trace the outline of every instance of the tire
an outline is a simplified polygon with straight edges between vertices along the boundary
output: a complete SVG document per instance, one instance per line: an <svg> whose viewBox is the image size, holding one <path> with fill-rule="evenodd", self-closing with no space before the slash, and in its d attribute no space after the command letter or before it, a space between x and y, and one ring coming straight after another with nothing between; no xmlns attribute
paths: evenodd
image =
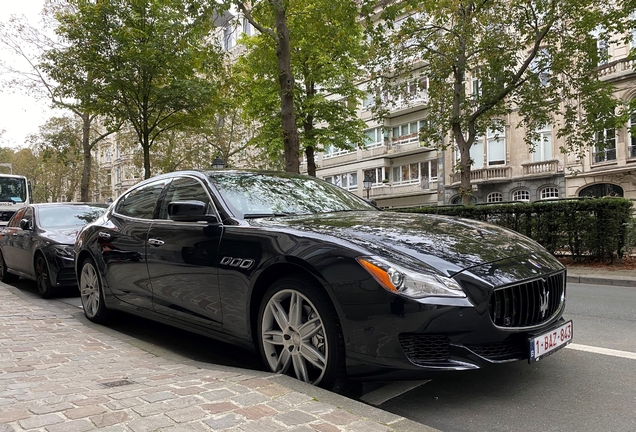
<svg viewBox="0 0 636 432"><path fill-rule="evenodd" d="M109 313L104 301L103 289L97 267L92 259L88 258L83 262L78 283L80 292L80 296L85 315L90 321L102 324L107 322Z"/></svg>
<svg viewBox="0 0 636 432"><path fill-rule="evenodd" d="M266 367L272 372L286 374L308 383L326 388L333 391L343 391L346 381L343 338L336 311L326 293L319 287L297 276L288 276L277 281L268 289L260 305L257 324L258 347ZM297 309L300 313L292 314Z"/></svg>
<svg viewBox="0 0 636 432"><path fill-rule="evenodd" d="M2 252L0 250L0 279L2 282L9 283L13 282L17 280L18 280L19 276L13 274L8 271L6 265Z"/></svg>
<svg viewBox="0 0 636 432"><path fill-rule="evenodd" d="M38 253L36 256L34 266L36 281L36 285L40 296L45 299L51 298L53 296L55 289L51 284L49 268L46 259L42 253Z"/></svg>

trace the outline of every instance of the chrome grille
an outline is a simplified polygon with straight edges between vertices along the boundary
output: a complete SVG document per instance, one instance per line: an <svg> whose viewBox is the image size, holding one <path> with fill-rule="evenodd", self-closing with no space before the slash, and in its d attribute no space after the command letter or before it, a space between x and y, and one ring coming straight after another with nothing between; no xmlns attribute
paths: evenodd
<svg viewBox="0 0 636 432"><path fill-rule="evenodd" d="M522 328L536 326L548 321L561 307L565 286L565 271L541 279L537 279L520 284L493 290L489 300L489 311L492 322L498 327L511 328Z"/></svg>

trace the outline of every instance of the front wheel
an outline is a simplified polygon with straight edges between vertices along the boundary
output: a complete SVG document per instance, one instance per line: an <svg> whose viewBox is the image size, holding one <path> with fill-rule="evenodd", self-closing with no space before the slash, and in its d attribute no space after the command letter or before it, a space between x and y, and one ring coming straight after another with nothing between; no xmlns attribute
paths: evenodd
<svg viewBox="0 0 636 432"><path fill-rule="evenodd" d="M82 266L79 281L79 286L81 301L85 315L89 320L98 323L103 323L107 322L108 312L104 302L103 290L96 265L91 258L85 260Z"/></svg>
<svg viewBox="0 0 636 432"><path fill-rule="evenodd" d="M45 257L40 253L38 253L35 262L35 269L36 283L38 291L41 297L45 299L51 298L54 292L54 288L51 283L49 269Z"/></svg>
<svg viewBox="0 0 636 432"><path fill-rule="evenodd" d="M305 382L338 391L346 380L344 372L344 346L338 318L336 312L327 295L321 288L298 277L285 277L274 283L267 291L261 304L258 319L258 337L259 349L266 364L272 372L287 374Z"/></svg>

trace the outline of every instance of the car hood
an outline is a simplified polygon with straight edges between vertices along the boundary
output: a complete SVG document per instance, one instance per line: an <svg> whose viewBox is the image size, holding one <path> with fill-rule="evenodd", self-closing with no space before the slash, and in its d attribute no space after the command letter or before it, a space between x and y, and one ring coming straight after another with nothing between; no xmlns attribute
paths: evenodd
<svg viewBox="0 0 636 432"><path fill-rule="evenodd" d="M513 231L478 221L445 216L411 213L383 212L365 211L367 212L343 212L291 217L249 220L251 226L286 228L330 236L337 242L345 241L358 246L371 254L399 260L405 255L429 266L444 274L451 276L464 270L515 257L528 259L537 263L537 268L552 269L561 268L557 261L543 248L532 240Z"/></svg>
<svg viewBox="0 0 636 432"><path fill-rule="evenodd" d="M49 240L54 243L61 244L70 245L74 244L78 233L82 227L71 226L73 227L63 227L52 229L48 229L40 231L40 236Z"/></svg>

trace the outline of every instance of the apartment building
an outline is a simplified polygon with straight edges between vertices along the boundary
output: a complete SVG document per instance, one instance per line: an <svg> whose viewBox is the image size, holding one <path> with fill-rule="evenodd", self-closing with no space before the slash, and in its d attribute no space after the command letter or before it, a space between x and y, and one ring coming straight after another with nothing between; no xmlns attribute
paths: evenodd
<svg viewBox="0 0 636 432"><path fill-rule="evenodd" d="M589 144L583 157L561 152L565 140L558 137L550 124L536 131L538 137L534 143L534 151L524 142L528 131L518 127L517 115L513 113L503 120L505 125L500 131L491 130L477 140L471 149L471 157L474 161L471 172L474 203L490 203L516 201L532 201L568 197L597 196L621 196L636 200L636 135L630 134L629 128L636 123L636 115L632 115L631 123L618 130L608 129L598 132L595 140ZM317 176L339 185L362 196L371 198L382 208L453 204L461 204L459 172L454 172L458 155L451 144L443 152L424 147L418 137L419 125L426 120L426 82L410 92L411 98L388 105L389 113L383 124L375 123L369 110L372 99L363 101L359 113L369 126L366 132L369 138L365 147L351 152L331 148L317 157ZM636 96L636 77L634 61L627 59L632 44L615 43L598 47L608 51L610 61L599 66L599 76L615 85L615 97L628 101ZM480 83L476 78L466 83L469 93ZM372 179L370 190L364 187L364 178ZM604 142L601 149L596 142Z"/></svg>

